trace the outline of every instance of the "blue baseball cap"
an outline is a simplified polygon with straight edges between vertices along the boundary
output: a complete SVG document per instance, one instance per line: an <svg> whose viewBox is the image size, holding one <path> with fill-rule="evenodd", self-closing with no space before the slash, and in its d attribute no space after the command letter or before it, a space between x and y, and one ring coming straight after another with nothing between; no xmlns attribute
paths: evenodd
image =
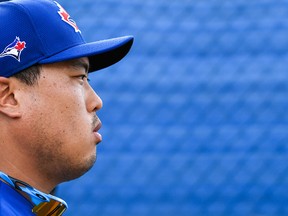
<svg viewBox="0 0 288 216"><path fill-rule="evenodd" d="M0 76L9 77L35 64L41 64L54 63L82 57L88 57L90 64L89 72L99 70L107 67L121 60L129 51L133 42L133 36L127 36L98 41L90 43L86 43L82 37L81 32L76 23L62 6L58 2L50 0L10 0L6 1L0 1L0 27L1 31L0 38Z"/></svg>

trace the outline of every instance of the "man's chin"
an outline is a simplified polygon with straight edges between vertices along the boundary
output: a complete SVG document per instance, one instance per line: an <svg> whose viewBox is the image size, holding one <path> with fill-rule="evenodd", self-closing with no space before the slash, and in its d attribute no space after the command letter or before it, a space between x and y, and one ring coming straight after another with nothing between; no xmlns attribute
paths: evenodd
<svg viewBox="0 0 288 216"><path fill-rule="evenodd" d="M81 164L80 165L79 163L77 167L76 165L66 169L67 170L63 172L65 180L65 181L69 181L80 177L90 170L92 168L96 161L97 155L96 157L96 153L92 156L85 162Z"/></svg>

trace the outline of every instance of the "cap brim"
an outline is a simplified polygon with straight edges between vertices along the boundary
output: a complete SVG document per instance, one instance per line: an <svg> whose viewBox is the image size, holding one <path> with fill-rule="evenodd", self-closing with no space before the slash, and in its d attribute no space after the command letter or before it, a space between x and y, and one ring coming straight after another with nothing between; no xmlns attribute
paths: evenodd
<svg viewBox="0 0 288 216"><path fill-rule="evenodd" d="M121 37L89 43L82 44L75 46L48 58L44 59L39 62L41 64L53 63L58 62L84 57L88 57L90 66L89 71L90 72L96 71L110 66L121 60L129 51L132 45L134 40L133 36L124 36L126 37Z"/></svg>

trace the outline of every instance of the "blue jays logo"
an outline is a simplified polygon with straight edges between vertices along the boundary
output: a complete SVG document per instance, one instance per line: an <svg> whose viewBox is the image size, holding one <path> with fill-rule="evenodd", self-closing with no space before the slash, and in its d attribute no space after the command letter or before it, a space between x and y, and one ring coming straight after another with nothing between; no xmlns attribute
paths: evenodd
<svg viewBox="0 0 288 216"><path fill-rule="evenodd" d="M80 32L81 34L81 32L76 23L73 19L71 19L69 14L67 12L60 4L55 1L54 1L56 5L57 5L59 9L58 13L62 19L62 20L68 24L72 27L74 28L75 32Z"/></svg>
<svg viewBox="0 0 288 216"><path fill-rule="evenodd" d="M21 52L26 48L26 42L24 41L20 41L20 38L18 37L16 37L14 41L6 47L2 53L0 53L0 58L9 56L15 58L19 63L20 61Z"/></svg>

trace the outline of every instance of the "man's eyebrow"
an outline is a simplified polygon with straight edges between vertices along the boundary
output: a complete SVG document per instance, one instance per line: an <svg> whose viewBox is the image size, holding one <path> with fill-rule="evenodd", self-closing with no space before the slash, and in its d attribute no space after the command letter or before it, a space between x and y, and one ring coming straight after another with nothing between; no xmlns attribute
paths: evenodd
<svg viewBox="0 0 288 216"><path fill-rule="evenodd" d="M79 59L75 59L77 60L73 60L71 63L71 64L73 67L82 69L84 68L86 73L88 73L89 69L89 63L86 62L86 61Z"/></svg>

